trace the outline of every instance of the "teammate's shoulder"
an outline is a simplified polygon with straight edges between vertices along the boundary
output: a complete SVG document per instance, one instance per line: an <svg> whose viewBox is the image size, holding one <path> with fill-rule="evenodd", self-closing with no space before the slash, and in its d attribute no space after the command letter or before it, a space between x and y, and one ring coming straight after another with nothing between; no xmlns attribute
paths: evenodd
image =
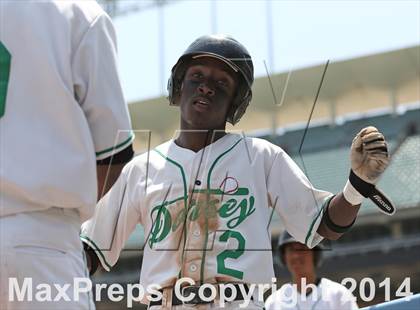
<svg viewBox="0 0 420 310"><path fill-rule="evenodd" d="M71 19L76 20L82 23L84 22L88 24L92 23L96 19L100 16L106 15L105 11L101 7L96 1L87 0L85 1L65 1L55 0L50 2L57 7L63 14Z"/></svg>

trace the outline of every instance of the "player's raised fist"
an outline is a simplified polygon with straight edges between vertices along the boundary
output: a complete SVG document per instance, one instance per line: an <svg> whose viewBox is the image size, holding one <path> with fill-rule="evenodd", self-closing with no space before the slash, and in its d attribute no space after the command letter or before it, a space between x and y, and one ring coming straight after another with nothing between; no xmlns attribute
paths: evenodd
<svg viewBox="0 0 420 310"><path fill-rule="evenodd" d="M373 184L377 182L380 176L385 170L389 164L389 156L387 144L383 135L374 126L369 126L362 129L353 140L351 148L351 167L354 173L360 178L366 182Z"/></svg>

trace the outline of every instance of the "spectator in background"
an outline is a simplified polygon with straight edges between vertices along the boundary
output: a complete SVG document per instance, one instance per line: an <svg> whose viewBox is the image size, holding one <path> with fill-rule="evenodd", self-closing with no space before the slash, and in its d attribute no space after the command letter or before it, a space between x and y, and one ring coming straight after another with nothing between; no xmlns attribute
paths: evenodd
<svg viewBox="0 0 420 310"><path fill-rule="evenodd" d="M281 288L268 298L265 305L267 310L297 309L298 310L315 310L319 309L326 310L337 310L358 309L355 298L349 290L340 284L325 278L318 277L316 270L320 265L322 256L322 248L320 245L311 250L305 245L296 241L292 236L285 231L280 237L278 247L282 264L287 267L292 277L292 283L286 283Z"/></svg>

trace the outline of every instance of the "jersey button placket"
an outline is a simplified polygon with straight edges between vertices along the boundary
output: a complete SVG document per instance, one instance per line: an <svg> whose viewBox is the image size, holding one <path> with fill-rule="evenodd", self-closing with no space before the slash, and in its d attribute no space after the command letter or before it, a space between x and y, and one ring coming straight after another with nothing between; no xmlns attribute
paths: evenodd
<svg viewBox="0 0 420 310"><path fill-rule="evenodd" d="M191 191L189 194L192 200L194 200L196 205L190 206L193 210L189 210L189 217L187 221L187 231L184 260L183 264L185 272L190 275L186 275L197 281L201 280L200 279L201 264L203 257L203 248L205 239L200 222L203 222L204 211L202 203L203 195L202 191L205 187L203 180L206 168L204 164L206 161L206 154L200 154L200 151L194 159L193 167L191 176L195 176L189 182ZM190 220L191 211L195 210L198 214L198 217Z"/></svg>
<svg viewBox="0 0 420 310"><path fill-rule="evenodd" d="M189 228L189 233L187 239L184 257L184 264L185 276L192 278L196 281L200 281L200 269L202 258L202 249L204 240L202 232L200 231L200 227L196 221L190 223Z"/></svg>
<svg viewBox="0 0 420 310"><path fill-rule="evenodd" d="M200 281L200 270L199 268L202 257L202 242L203 244L202 236L199 225L197 223L199 218L191 219L192 211L196 210L198 206L194 204L196 204L200 193L196 192L200 190L200 186L202 183L197 175L197 171L198 167L195 167L190 173L195 177L188 183L190 184L189 188L190 190L189 195L190 199L189 201L190 205L188 207L189 211L186 223L187 233L185 246L184 251L184 259L182 263L183 264L184 276L192 278L196 281ZM200 214L197 216L201 216Z"/></svg>

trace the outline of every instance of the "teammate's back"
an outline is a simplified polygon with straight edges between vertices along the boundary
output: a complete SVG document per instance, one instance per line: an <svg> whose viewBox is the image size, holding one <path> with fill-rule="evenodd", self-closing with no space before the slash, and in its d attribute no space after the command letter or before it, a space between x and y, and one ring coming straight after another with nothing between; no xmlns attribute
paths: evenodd
<svg viewBox="0 0 420 310"><path fill-rule="evenodd" d="M132 156L130 121L117 72L115 32L110 19L95 1L0 1L1 26L0 31L0 223L0 250L2 257L0 264L0 309L94 309L90 292L79 292L67 300L53 296L42 300L38 297L29 295L17 301L11 284L14 279L21 286L28 277L34 285L42 284L51 287L57 284L75 288L74 280L87 276L86 262L79 237L80 223L92 214L96 203L98 187L101 195L116 180L123 166ZM105 186L105 179L109 170L108 181Z"/></svg>
<svg viewBox="0 0 420 310"><path fill-rule="evenodd" d="M83 218L87 218L92 212L96 199L96 160L107 157L117 150L112 147L116 141L122 149L130 143L129 120L116 70L115 35L110 19L95 1L1 1L0 6L2 25L0 33L2 71L9 70L9 75L0 75L3 95L0 99L0 104L5 110L0 119L1 133L0 147L1 153L0 175L2 204L0 216L26 211L41 210L54 206L65 208L78 208ZM128 130L117 135L120 129Z"/></svg>

